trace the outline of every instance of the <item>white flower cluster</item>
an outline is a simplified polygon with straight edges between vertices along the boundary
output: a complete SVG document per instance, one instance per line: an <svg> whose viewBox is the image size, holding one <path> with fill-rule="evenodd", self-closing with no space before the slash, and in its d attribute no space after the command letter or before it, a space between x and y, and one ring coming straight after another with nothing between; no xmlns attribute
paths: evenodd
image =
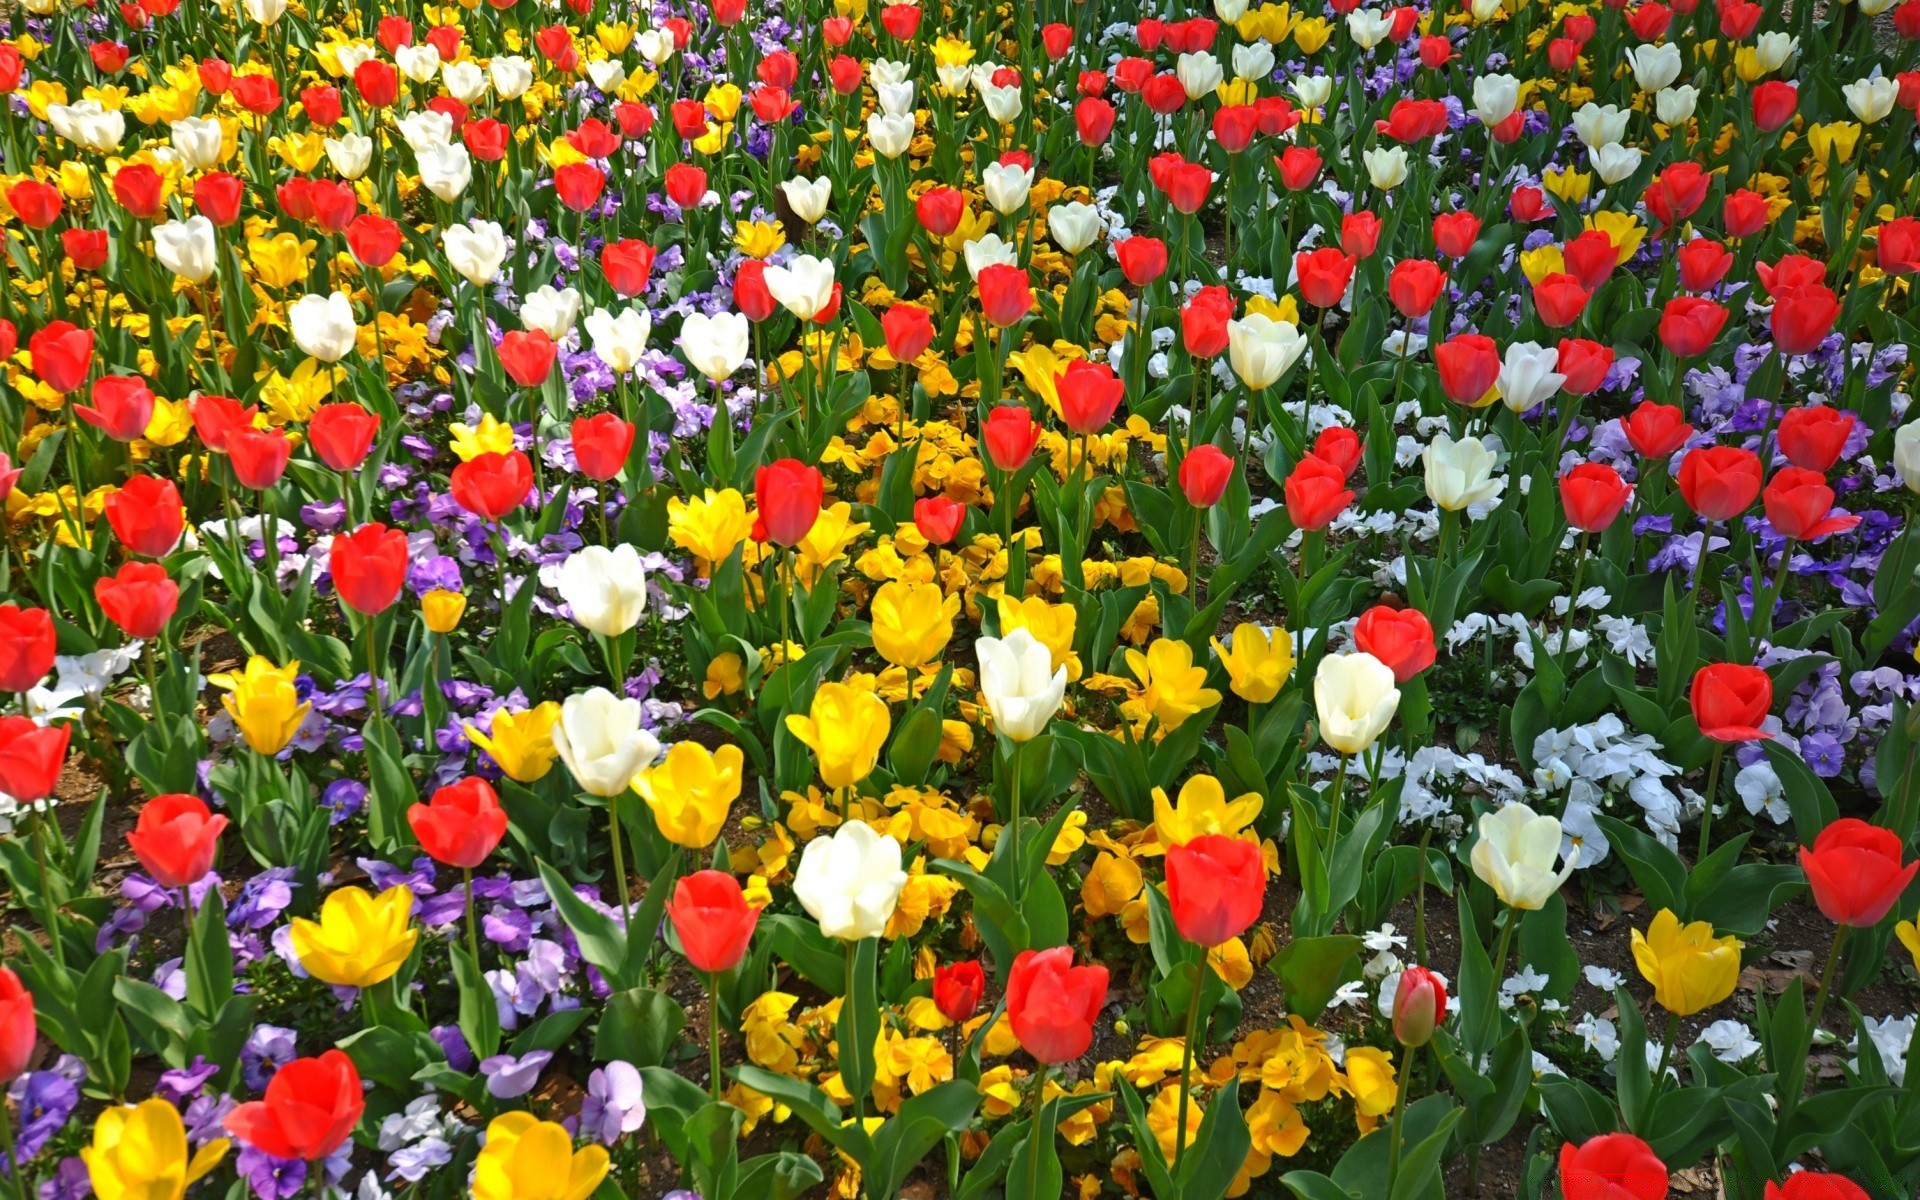
<svg viewBox="0 0 1920 1200"><path fill-rule="evenodd" d="M1640 809L1647 830L1670 848L1677 849L1680 824L1689 806L1665 781L1680 775L1680 769L1660 756L1661 744L1650 735L1631 733L1618 715L1608 714L1589 724L1545 731L1534 742L1534 784L1543 794L1566 796L1561 819L1568 850L1576 839L1580 845L1579 866L1584 870L1607 860L1612 847L1593 817L1622 795Z"/></svg>
<svg viewBox="0 0 1920 1200"><path fill-rule="evenodd" d="M1526 782L1515 772L1497 763L1489 763L1480 753L1461 754L1439 744L1417 749L1406 766L1399 817L1402 824L1445 821L1450 827L1443 831L1448 837L1458 836L1460 818L1454 811L1455 800L1464 794L1487 796L1495 809L1525 797Z"/></svg>

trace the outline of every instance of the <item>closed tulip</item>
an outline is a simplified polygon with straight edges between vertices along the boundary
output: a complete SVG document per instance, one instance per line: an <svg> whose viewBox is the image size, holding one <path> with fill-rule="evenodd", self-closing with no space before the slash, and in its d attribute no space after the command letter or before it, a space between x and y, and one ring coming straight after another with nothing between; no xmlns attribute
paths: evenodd
<svg viewBox="0 0 1920 1200"><path fill-rule="evenodd" d="M530 1113L518 1110L494 1118L487 1127L485 1143L474 1162L471 1192L474 1200L587 1200L607 1176L610 1160L606 1148L595 1143L575 1150L572 1135L559 1123L539 1120Z"/></svg>
<svg viewBox="0 0 1920 1200"><path fill-rule="evenodd" d="M1808 404L1791 408L1781 416L1776 433L1776 443L1780 451L1794 467L1820 472L1830 471L1839 460L1853 433L1857 419L1851 411L1824 404Z"/></svg>
<svg viewBox="0 0 1920 1200"><path fill-rule="evenodd" d="M1647 400L1642 402L1621 421L1623 431L1636 453L1646 458L1665 459L1685 444L1694 432L1694 427L1686 421L1684 412L1678 407Z"/></svg>
<svg viewBox="0 0 1920 1200"><path fill-rule="evenodd" d="M369 523L352 532L336 535L331 543L329 565L335 588L343 604L357 613L370 616L382 612L398 598L409 568L410 552L405 532L376 523Z"/></svg>
<svg viewBox="0 0 1920 1200"><path fill-rule="evenodd" d="M875 592L871 607L871 628L875 650L889 663L911 669L933 661L947 645L953 635L953 618L959 612L961 601L959 594L946 595L939 584L894 580L884 584Z"/></svg>
<svg viewBox="0 0 1920 1200"><path fill-rule="evenodd" d="M1560 1183L1563 1194L1571 1200L1576 1197L1594 1197L1598 1200L1664 1200L1668 1195L1670 1179L1665 1165L1646 1142L1631 1134L1613 1133L1593 1137L1578 1145L1568 1142L1561 1147L1559 1162Z"/></svg>
<svg viewBox="0 0 1920 1200"><path fill-rule="evenodd" d="M1490 400L1489 393L1496 383L1503 366L1497 343L1485 335L1468 333L1456 335L1435 347L1433 354L1442 389L1451 401L1464 406L1477 407Z"/></svg>
<svg viewBox="0 0 1920 1200"><path fill-rule="evenodd" d="M1062 946L1044 950L1023 950L1016 956L1007 980L1007 1016L1014 1035L1028 1054L1043 1064L1069 1062L1082 1056L1091 1044L1094 1026L1106 1001L1109 977L1107 968L1098 964L1074 966L1072 947Z"/></svg>
<svg viewBox="0 0 1920 1200"><path fill-rule="evenodd" d="M534 487L531 459L518 449L505 453L486 451L455 467L449 478L449 494L462 509L484 520L497 521L517 509Z"/></svg>
<svg viewBox="0 0 1920 1200"><path fill-rule="evenodd" d="M1590 533L1603 531L1616 520L1631 498L1633 490L1610 465L1598 463L1580 463L1560 476L1560 489L1563 506L1570 527Z"/></svg>
<svg viewBox="0 0 1920 1200"><path fill-rule="evenodd" d="M749 348L750 326L746 318L736 313L707 314L696 312L687 316L682 323L679 343L690 364L706 378L716 383L730 377L746 360Z"/></svg>
<svg viewBox="0 0 1920 1200"><path fill-rule="evenodd" d="M328 894L322 905L318 921L297 917L291 921L291 944L303 968L312 976L334 986L371 987L393 976L410 956L420 933L412 924L413 892L404 885L395 885L376 896L359 887L341 887Z"/></svg>
<svg viewBox="0 0 1920 1200"><path fill-rule="evenodd" d="M410 828L426 853L441 864L468 870L480 867L499 845L507 830L510 821L491 783L475 775L435 790L427 804L412 804L407 813Z"/></svg>
<svg viewBox="0 0 1920 1200"><path fill-rule="evenodd" d="M1505 478L1495 474L1496 456L1478 438L1468 437L1455 441L1444 432L1437 434L1423 453L1425 486L1428 497L1440 508L1457 513L1475 504L1494 500L1504 490Z"/></svg>
<svg viewBox="0 0 1920 1200"><path fill-rule="evenodd" d="M1110 365L1076 358L1055 379L1062 421L1073 434L1085 436L1100 432L1110 424L1124 396L1125 385Z"/></svg>
<svg viewBox="0 0 1920 1200"><path fill-rule="evenodd" d="M276 667L269 659L256 655L251 657L242 672L212 677L211 682L225 690L222 703L225 710L239 728L248 745L258 753L271 756L279 753L292 740L311 708L311 704L300 699L296 684L299 664L296 660L285 667Z"/></svg>
<svg viewBox="0 0 1920 1200"><path fill-rule="evenodd" d="M646 802L661 833L670 843L701 851L712 845L725 824L731 805L741 792L743 757L739 746L725 745L711 751L696 742L682 741L671 747L661 762L638 773L631 785Z"/></svg>
<svg viewBox="0 0 1920 1200"><path fill-rule="evenodd" d="M279 1068L268 1083L262 1099L239 1104L226 1115L223 1125L231 1135L275 1158L314 1161L329 1157L344 1144L366 1108L361 1079L352 1059L343 1050L331 1049L316 1057L294 1059Z"/></svg>
<svg viewBox="0 0 1920 1200"><path fill-rule="evenodd" d="M771 266L765 269L765 283L775 299L802 322L811 320L832 302L835 285L833 262L801 254L783 266Z"/></svg>
<svg viewBox="0 0 1920 1200"><path fill-rule="evenodd" d="M10 1083L24 1073L32 1056L37 1038L37 1024L32 996L12 969L0 965L0 1083Z"/></svg>
<svg viewBox="0 0 1920 1200"><path fill-rule="evenodd" d="M1251 313L1226 323L1229 365L1245 387L1256 391L1276 383L1304 355L1309 341L1294 324L1275 320L1261 313Z"/></svg>
<svg viewBox="0 0 1920 1200"><path fill-rule="evenodd" d="M74 405L75 413L89 424L100 429L116 441L130 442L143 437L154 413L155 397L142 378L135 376L112 375L96 379L91 388L90 405Z"/></svg>
<svg viewBox="0 0 1920 1200"><path fill-rule="evenodd" d="M1177 481L1189 504L1197 508L1210 508L1220 500L1231 480L1235 467L1235 460L1212 444L1203 444L1194 448L1182 459L1177 475Z"/></svg>
<svg viewBox="0 0 1920 1200"><path fill-rule="evenodd" d="M980 665L979 683L996 731L1016 742L1027 742L1043 733L1063 701L1067 678L1065 666L1054 668L1051 651L1025 628L1016 629L1002 638L981 637L974 642Z"/></svg>
<svg viewBox="0 0 1920 1200"><path fill-rule="evenodd" d="M1654 918L1645 934L1636 929L1632 934L1632 949L1635 963L1643 977L1653 986L1657 1004L1679 1017L1687 1017L1718 1004L1732 994L1739 976L1741 941L1733 936L1715 937L1712 926L1702 920L1683 925L1671 910L1662 909Z"/></svg>
<svg viewBox="0 0 1920 1200"><path fill-rule="evenodd" d="M1500 393L1502 403L1512 412L1525 413L1544 403L1559 392L1567 377L1557 371L1558 351L1552 347L1544 347L1532 342L1521 342L1508 345L1495 384Z"/></svg>
<svg viewBox="0 0 1920 1200"><path fill-rule="evenodd" d="M1892 909L1920 869L1920 861L1903 864L1904 843L1897 833L1851 817L1836 819L1819 833L1811 848L1801 847L1798 857L1820 911L1838 925L1860 929L1875 927Z"/></svg>
<svg viewBox="0 0 1920 1200"><path fill-rule="evenodd" d="M1781 1183L1767 1182L1763 1200L1873 1200L1864 1188L1841 1175L1818 1171L1804 1170L1789 1174Z"/></svg>
<svg viewBox="0 0 1920 1200"><path fill-rule="evenodd" d="M1264 902L1266 876L1259 846L1251 841L1219 835L1205 835L1168 849L1166 856L1167 897L1176 926L1183 938L1210 949L1242 935L1259 918Z"/></svg>
<svg viewBox="0 0 1920 1200"><path fill-rule="evenodd" d="M1357 649L1376 658L1391 669L1397 683L1406 683L1426 670L1436 660L1437 650L1433 628L1426 615L1417 609L1375 605L1362 614L1354 626L1354 641Z"/></svg>
<svg viewBox="0 0 1920 1200"><path fill-rule="evenodd" d="M857 689L838 682L828 682L817 688L807 714L789 713L785 719L787 730L813 751L822 781L830 788L851 787L872 773L892 725L886 702L871 690Z"/></svg>
<svg viewBox="0 0 1920 1200"><path fill-rule="evenodd" d="M1314 678L1314 699L1322 739L1337 752L1351 756L1367 750L1387 728L1394 716L1401 698L1392 670L1369 653L1332 654L1322 658Z"/></svg>
<svg viewBox="0 0 1920 1200"><path fill-rule="evenodd" d="M69 723L42 726L28 716L0 716L0 791L24 805L52 797L63 767L72 730Z"/></svg>
<svg viewBox="0 0 1920 1200"><path fill-rule="evenodd" d="M954 1024L963 1024L975 1014L985 994L986 986L985 972L978 960L963 960L958 962L936 966L934 974L932 992L936 1008L946 1020Z"/></svg>
<svg viewBox="0 0 1920 1200"><path fill-rule="evenodd" d="M900 844L860 820L849 820L829 836L817 836L804 848L793 882L794 895L827 936L852 942L882 935L890 921L908 876L901 866Z"/></svg>
<svg viewBox="0 0 1920 1200"><path fill-rule="evenodd" d="M52 669L56 654L56 636L52 616L46 609L8 603L0 606L0 691L19 693L27 691L37 685Z"/></svg>
<svg viewBox="0 0 1920 1200"><path fill-rule="evenodd" d="M1690 451L1681 461L1678 482L1682 497L1693 512L1710 521L1727 521L1749 509L1761 490L1762 466L1758 456L1746 448L1726 446L1705 446Z"/></svg>
<svg viewBox="0 0 1920 1200"><path fill-rule="evenodd" d="M467 223L449 226L441 235L449 266L476 287L486 287L496 278L507 252L504 232L497 223L476 219Z"/></svg>
<svg viewBox="0 0 1920 1200"><path fill-rule="evenodd" d="M560 719L552 732L554 749L582 791L603 798L618 796L628 789L636 775L659 755L659 743L651 732L642 727L642 703L629 697L618 697L602 687L570 696L562 705Z"/></svg>
<svg viewBox="0 0 1920 1200"><path fill-rule="evenodd" d="M1407 1049L1416 1049L1430 1042L1433 1033L1445 1020L1447 1008L1447 991L1444 981L1434 972L1422 966L1409 966L1403 970L1397 983L1393 1002L1392 1027L1396 1040Z"/></svg>
<svg viewBox="0 0 1920 1200"><path fill-rule="evenodd" d="M1471 853L1471 864L1476 875L1493 890L1503 905L1530 912L1543 908L1570 876L1579 859L1577 844L1556 873L1555 864L1559 860L1562 841L1562 824L1553 816L1537 814L1524 803L1515 802L1479 818L1478 839Z"/></svg>
<svg viewBox="0 0 1920 1200"><path fill-rule="evenodd" d="M1773 697L1772 678L1761 668L1742 664L1718 663L1704 666L1695 674L1690 690L1690 704L1697 724L1704 736L1726 743L1770 738L1760 727L1768 716Z"/></svg>
<svg viewBox="0 0 1920 1200"><path fill-rule="evenodd" d="M1776 472L1763 491L1762 500L1768 521L1781 535L1798 540L1814 540L1856 527L1862 521L1858 515L1833 513L1835 494L1822 472L1787 466Z"/></svg>
<svg viewBox="0 0 1920 1200"><path fill-rule="evenodd" d="M758 468L755 475L756 522L754 536L788 548L798 544L812 529L819 517L824 497L824 479L819 470L789 457Z"/></svg>
<svg viewBox="0 0 1920 1200"><path fill-rule="evenodd" d="M739 883L729 872L703 869L680 878L664 910L690 966L702 972L719 973L731 970L745 958L757 921L758 911L749 905Z"/></svg>
<svg viewBox="0 0 1920 1200"><path fill-rule="evenodd" d="M307 432L308 443L325 464L334 471L347 472L356 470L365 459L380 428L380 418L354 403L336 403L319 406L309 421Z"/></svg>
<svg viewBox="0 0 1920 1200"><path fill-rule="evenodd" d="M204 283L216 271L218 259L214 225L206 216L196 215L184 221L171 221L155 226L152 232L156 257L173 274L194 284Z"/></svg>
<svg viewBox="0 0 1920 1200"><path fill-rule="evenodd" d="M189 1155L186 1131L179 1109L170 1100L153 1097L134 1105L109 1106L96 1118L90 1144L79 1151L94 1193L101 1200L184 1200L187 1188L217 1167L231 1146L227 1138L212 1138Z"/></svg>
<svg viewBox="0 0 1920 1200"><path fill-rule="evenodd" d="M134 829L127 834L127 842L147 874L163 887L181 889L199 882L211 871L218 852L218 836L229 824L227 816L213 814L199 796L165 793L150 800L142 808Z"/></svg>
<svg viewBox="0 0 1920 1200"><path fill-rule="evenodd" d="M577 623L594 633L611 638L626 633L637 625L647 605L647 578L641 558L633 544L622 543L611 549L601 546L587 546L570 554L560 569L555 586Z"/></svg>
<svg viewBox="0 0 1920 1200"><path fill-rule="evenodd" d="M308 356L325 363L338 362L357 347L358 331L351 302L346 293L335 291L326 296L305 295L288 307L287 317L295 343Z"/></svg>

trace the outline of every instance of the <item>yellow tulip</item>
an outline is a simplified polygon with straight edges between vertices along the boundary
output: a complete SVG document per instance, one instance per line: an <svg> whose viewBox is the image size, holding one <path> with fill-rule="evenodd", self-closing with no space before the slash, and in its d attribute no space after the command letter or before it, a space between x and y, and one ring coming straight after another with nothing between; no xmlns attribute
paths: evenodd
<svg viewBox="0 0 1920 1200"><path fill-rule="evenodd" d="M1716 938L1707 922L1695 922L1682 926L1672 910L1663 909L1656 915L1644 936L1637 928L1632 934L1632 950L1638 970L1654 988L1656 1002L1671 1013L1683 1017L1693 1015L1730 997L1739 978L1741 942L1732 935Z"/></svg>
<svg viewBox="0 0 1920 1200"><path fill-rule="evenodd" d="M304 242L290 233L282 232L270 238L254 238L248 243L249 259L259 281L268 287L283 288L306 281L311 265L310 255L316 243L310 240Z"/></svg>
<svg viewBox="0 0 1920 1200"><path fill-rule="evenodd" d="M242 673L222 673L208 680L228 693L222 697L223 707L239 728L251 748L262 755L275 755L290 742L312 706L299 700L295 682L299 666L297 659L283 668L256 654L250 658Z"/></svg>
<svg viewBox="0 0 1920 1200"><path fill-rule="evenodd" d="M213 1138L189 1157L184 1125L178 1109L164 1099L150 1098L137 1105L112 1107L101 1112L95 1124L91 1146L80 1149L80 1155L87 1168L94 1193L102 1200L181 1200L188 1186L209 1173L223 1158L231 1145L227 1138Z"/></svg>
<svg viewBox="0 0 1920 1200"><path fill-rule="evenodd" d="M719 121L730 122L734 120L742 101L743 93L737 85L730 83L724 83L710 87L703 98L703 102L710 113Z"/></svg>
<svg viewBox="0 0 1920 1200"><path fill-rule="evenodd" d="M871 608L872 637L876 649L889 663L908 668L915 668L934 660L952 639L953 619L960 607L959 595L945 595L938 584L895 581L882 585L874 595Z"/></svg>
<svg viewBox="0 0 1920 1200"><path fill-rule="evenodd" d="M1895 932L1897 938L1913 957L1915 970L1920 972L1920 928L1915 921L1901 921L1896 923Z"/></svg>
<svg viewBox="0 0 1920 1200"><path fill-rule="evenodd" d="M422 616L429 630L442 635L452 632L458 626L467 605L467 598L463 593L437 588L429 591L421 597Z"/></svg>
<svg viewBox="0 0 1920 1200"><path fill-rule="evenodd" d="M1564 201L1575 204L1584 201L1591 187L1592 175L1573 168L1557 169L1549 167L1542 172L1542 184L1547 191Z"/></svg>
<svg viewBox="0 0 1920 1200"><path fill-rule="evenodd" d="M358 887L344 887L329 893L322 905L319 922L295 917L291 924L291 938L296 955L309 974L334 986L370 987L391 977L409 957L419 936L410 919L415 896L406 885L397 885L375 896Z"/></svg>
<svg viewBox="0 0 1920 1200"><path fill-rule="evenodd" d="M1324 18L1316 17L1300 21L1293 29L1294 41L1303 53L1311 56L1327 45L1333 33L1333 25Z"/></svg>
<svg viewBox="0 0 1920 1200"><path fill-rule="evenodd" d="M1811 125L1807 131L1807 140L1814 164L1821 167L1825 167L1831 155L1843 164L1850 161L1860 138L1862 128L1859 124L1846 122Z"/></svg>
<svg viewBox="0 0 1920 1200"><path fill-rule="evenodd" d="M669 750L662 762L638 774L632 787L645 799L663 836L675 844L697 850L711 846L727 819L730 804L741 794L743 754L736 745L724 745L714 752L693 741L679 741Z"/></svg>
<svg viewBox="0 0 1920 1200"><path fill-rule="evenodd" d="M602 23L596 26L596 36L603 48L611 55L621 55L631 45L635 32L632 23L620 22L612 24Z"/></svg>
<svg viewBox="0 0 1920 1200"><path fill-rule="evenodd" d="M487 1128L486 1143L476 1159L472 1187L473 1200L585 1200L600 1184L609 1170L609 1156L604 1146L590 1145L575 1151L572 1138L559 1123L540 1121L527 1112L511 1112L495 1118Z"/></svg>
<svg viewBox="0 0 1920 1200"><path fill-rule="evenodd" d="M751 258L766 259L786 244L782 225L777 220L765 222L747 221L738 222L735 227L734 243L743 255Z"/></svg>
<svg viewBox="0 0 1920 1200"><path fill-rule="evenodd" d="M788 731L815 753L822 781L831 789L856 785L873 771L881 748L890 730L890 714L885 702L873 691L857 689L841 683L825 683L816 690L808 715L790 714L785 718Z"/></svg>
<svg viewBox="0 0 1920 1200"><path fill-rule="evenodd" d="M1246 793L1228 802L1223 786L1211 775L1196 775L1187 780L1180 790L1177 804L1171 803L1164 789L1156 788L1152 792L1157 840L1162 848L1184 844L1203 835L1239 836L1252 822L1264 806L1259 793Z"/></svg>
<svg viewBox="0 0 1920 1200"><path fill-rule="evenodd" d="M734 549L750 535L754 525L743 496L738 490L729 488L721 491L706 490L703 496L684 500L675 496L668 501L668 533L672 541L695 557L697 567L703 575L730 557Z"/></svg>
<svg viewBox="0 0 1920 1200"><path fill-rule="evenodd" d="M483 453L511 453L515 447L512 425L499 421L489 413L483 415L478 427L469 427L462 423L454 423L449 426L451 437L449 448L463 462L468 462Z"/></svg>
<svg viewBox="0 0 1920 1200"><path fill-rule="evenodd" d="M1132 697L1123 706L1123 713L1137 725L1144 727L1150 718L1157 718L1161 733L1171 732L1192 716L1219 703L1221 693L1205 686L1207 670L1194 665L1191 647L1183 641L1161 638L1151 643L1145 652L1128 649L1126 653L1127 662L1138 683Z"/></svg>
<svg viewBox="0 0 1920 1200"><path fill-rule="evenodd" d="M548 701L516 714L503 710L494 715L490 734L482 734L472 723L465 726L469 741L487 753L508 777L520 783L532 783L544 777L551 768L557 756L551 733L561 714L560 704Z"/></svg>
<svg viewBox="0 0 1920 1200"><path fill-rule="evenodd" d="M1051 604L1038 596L1018 600L1002 594L997 602L1001 638L1023 628L1050 651L1052 669L1066 668L1069 682L1077 682L1083 669L1073 648L1077 611L1071 604Z"/></svg>
<svg viewBox="0 0 1920 1200"><path fill-rule="evenodd" d="M1291 637L1283 627L1270 632L1255 624L1242 622L1233 630L1231 650L1215 638L1210 642L1229 675L1231 691L1248 703L1261 704L1271 702L1294 668L1295 662Z"/></svg>

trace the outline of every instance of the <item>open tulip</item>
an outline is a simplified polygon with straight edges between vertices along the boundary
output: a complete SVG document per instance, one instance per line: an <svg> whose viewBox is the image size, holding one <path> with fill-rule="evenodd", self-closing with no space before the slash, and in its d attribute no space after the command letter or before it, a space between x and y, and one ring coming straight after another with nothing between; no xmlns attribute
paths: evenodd
<svg viewBox="0 0 1920 1200"><path fill-rule="evenodd" d="M1357 649L1376 658L1391 669L1397 683L1406 683L1426 670L1436 660L1437 650L1433 628L1427 617L1417 609L1375 605L1357 620L1354 627L1354 643Z"/></svg>
<svg viewBox="0 0 1920 1200"><path fill-rule="evenodd" d="M316 1057L294 1059L279 1068L268 1083L262 1099L241 1104L228 1113L223 1123L228 1133L275 1158L313 1161L329 1157L344 1144L366 1108L360 1076L351 1058L343 1051L334 1048Z"/></svg>
<svg viewBox="0 0 1920 1200"><path fill-rule="evenodd" d="M1820 832L1811 848L1802 847L1798 854L1816 904L1827 918L1842 926L1864 929L1877 925L1892 909L1920 869L1920 860L1902 865L1904 845L1897 833L1850 817L1835 820Z"/></svg>
<svg viewBox="0 0 1920 1200"><path fill-rule="evenodd" d="M1437 434L1423 453L1425 486L1428 497L1440 508L1452 512L1459 512L1475 504L1493 500L1503 491L1506 479L1494 473L1498 458L1478 438L1468 437L1456 441L1443 432Z"/></svg>
<svg viewBox="0 0 1920 1200"><path fill-rule="evenodd" d="M1051 651L1025 628L1018 628L1002 638L981 637L974 642L980 665L980 687L997 731L1016 742L1026 742L1042 734L1063 701L1067 678L1065 667L1054 668Z"/></svg>
<svg viewBox="0 0 1920 1200"><path fill-rule="evenodd" d="M787 729L814 753L821 779L830 788L850 787L865 779L873 770L892 725L886 702L871 690L858 689L839 682L827 682L816 689L808 714L788 713L785 719Z"/></svg>
<svg viewBox="0 0 1920 1200"><path fill-rule="evenodd" d="M1229 676L1231 691L1250 704L1263 704L1271 702L1292 672L1295 662L1291 636L1283 629L1268 630L1256 624L1243 622L1233 630L1230 648L1215 638L1210 643Z"/></svg>
<svg viewBox="0 0 1920 1200"><path fill-rule="evenodd" d="M222 1161L231 1145L225 1137L209 1139L190 1155L185 1128L179 1109L169 1100L154 1096L136 1105L108 1106L96 1119L90 1144L79 1151L95 1195L102 1200L183 1200L188 1187L208 1174Z"/></svg>
<svg viewBox="0 0 1920 1200"><path fill-rule="evenodd" d="M476 775L435 790L428 804L410 805L407 815L410 827L426 853L438 862L465 870L477 869L495 851L506 832L510 821L492 785Z"/></svg>
<svg viewBox="0 0 1920 1200"><path fill-rule="evenodd" d="M1666 1200L1670 1183L1668 1169L1647 1143L1632 1134L1612 1133L1593 1137L1578 1145L1569 1142L1562 1146L1559 1159L1560 1185L1565 1197L1593 1197L1597 1200Z"/></svg>
<svg viewBox="0 0 1920 1200"><path fill-rule="evenodd" d="M597 687L569 697L561 706L560 720L551 732L555 751L584 792L601 798L615 797L628 790L635 776L659 755L659 742L642 724L642 705L636 698L617 697L606 689Z"/></svg>
<svg viewBox="0 0 1920 1200"><path fill-rule="evenodd" d="M907 875L901 866L900 844L860 820L849 820L829 836L817 836L804 848L793 882L794 895L828 937L851 941L881 936L892 917Z"/></svg>
<svg viewBox="0 0 1920 1200"><path fill-rule="evenodd" d="M322 905L318 922L297 916L291 922L291 941L296 956L308 974L334 986L371 987L392 977L410 956L420 933L412 924L413 892L404 885L395 885L376 896L357 886L340 887L328 894Z"/></svg>
<svg viewBox="0 0 1920 1200"><path fill-rule="evenodd" d="M530 1113L518 1110L494 1118L487 1127L485 1143L474 1162L471 1192L474 1200L588 1200L608 1174L610 1159L605 1147L595 1144L575 1150L572 1135L559 1123L539 1120Z"/></svg>
<svg viewBox="0 0 1920 1200"><path fill-rule="evenodd" d="M285 667L276 667L269 659L256 655L250 658L242 672L212 677L211 682L226 690L221 702L251 748L263 755L276 755L292 740L311 708L311 703L300 699L296 684L299 664L296 660Z"/></svg>
<svg viewBox="0 0 1920 1200"><path fill-rule="evenodd" d="M1477 876L1493 890L1504 905L1526 911L1540 910L1556 894L1578 863L1578 846L1555 871L1562 844L1562 824L1553 816L1537 814L1526 804L1515 802L1480 817L1477 840L1471 854L1471 864Z"/></svg>
<svg viewBox="0 0 1920 1200"><path fill-rule="evenodd" d="M1715 937L1711 926L1702 920L1683 925L1671 910L1662 909L1654 918L1645 934L1635 928L1632 934L1632 952L1640 973L1654 987L1656 1003L1678 1017L1687 1017L1718 1004L1732 994L1739 975L1741 942L1734 936Z"/></svg>

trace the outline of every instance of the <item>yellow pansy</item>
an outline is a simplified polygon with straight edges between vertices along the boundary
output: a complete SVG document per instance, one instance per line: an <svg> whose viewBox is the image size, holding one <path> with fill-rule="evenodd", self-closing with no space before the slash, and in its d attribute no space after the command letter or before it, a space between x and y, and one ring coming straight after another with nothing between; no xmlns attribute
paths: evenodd
<svg viewBox="0 0 1920 1200"><path fill-rule="evenodd" d="M1143 874L1137 862L1130 856L1103 851L1096 858L1081 886L1080 896L1087 915L1093 918L1119 914L1129 902L1140 895L1144 885Z"/></svg>
<svg viewBox="0 0 1920 1200"><path fill-rule="evenodd" d="M1387 1051L1371 1046L1348 1047L1344 1061L1347 1088L1354 1100L1356 1120L1363 1135L1371 1131L1382 1117L1392 1111L1397 1092L1397 1078L1391 1055Z"/></svg>
<svg viewBox="0 0 1920 1200"><path fill-rule="evenodd" d="M364 988L383 982L395 974L411 954L420 933L412 923L413 893L406 885L397 885L375 896L360 887L342 887L330 893L323 902L319 921L296 917L291 922L291 942L303 968L311 975L331 985Z"/></svg>

